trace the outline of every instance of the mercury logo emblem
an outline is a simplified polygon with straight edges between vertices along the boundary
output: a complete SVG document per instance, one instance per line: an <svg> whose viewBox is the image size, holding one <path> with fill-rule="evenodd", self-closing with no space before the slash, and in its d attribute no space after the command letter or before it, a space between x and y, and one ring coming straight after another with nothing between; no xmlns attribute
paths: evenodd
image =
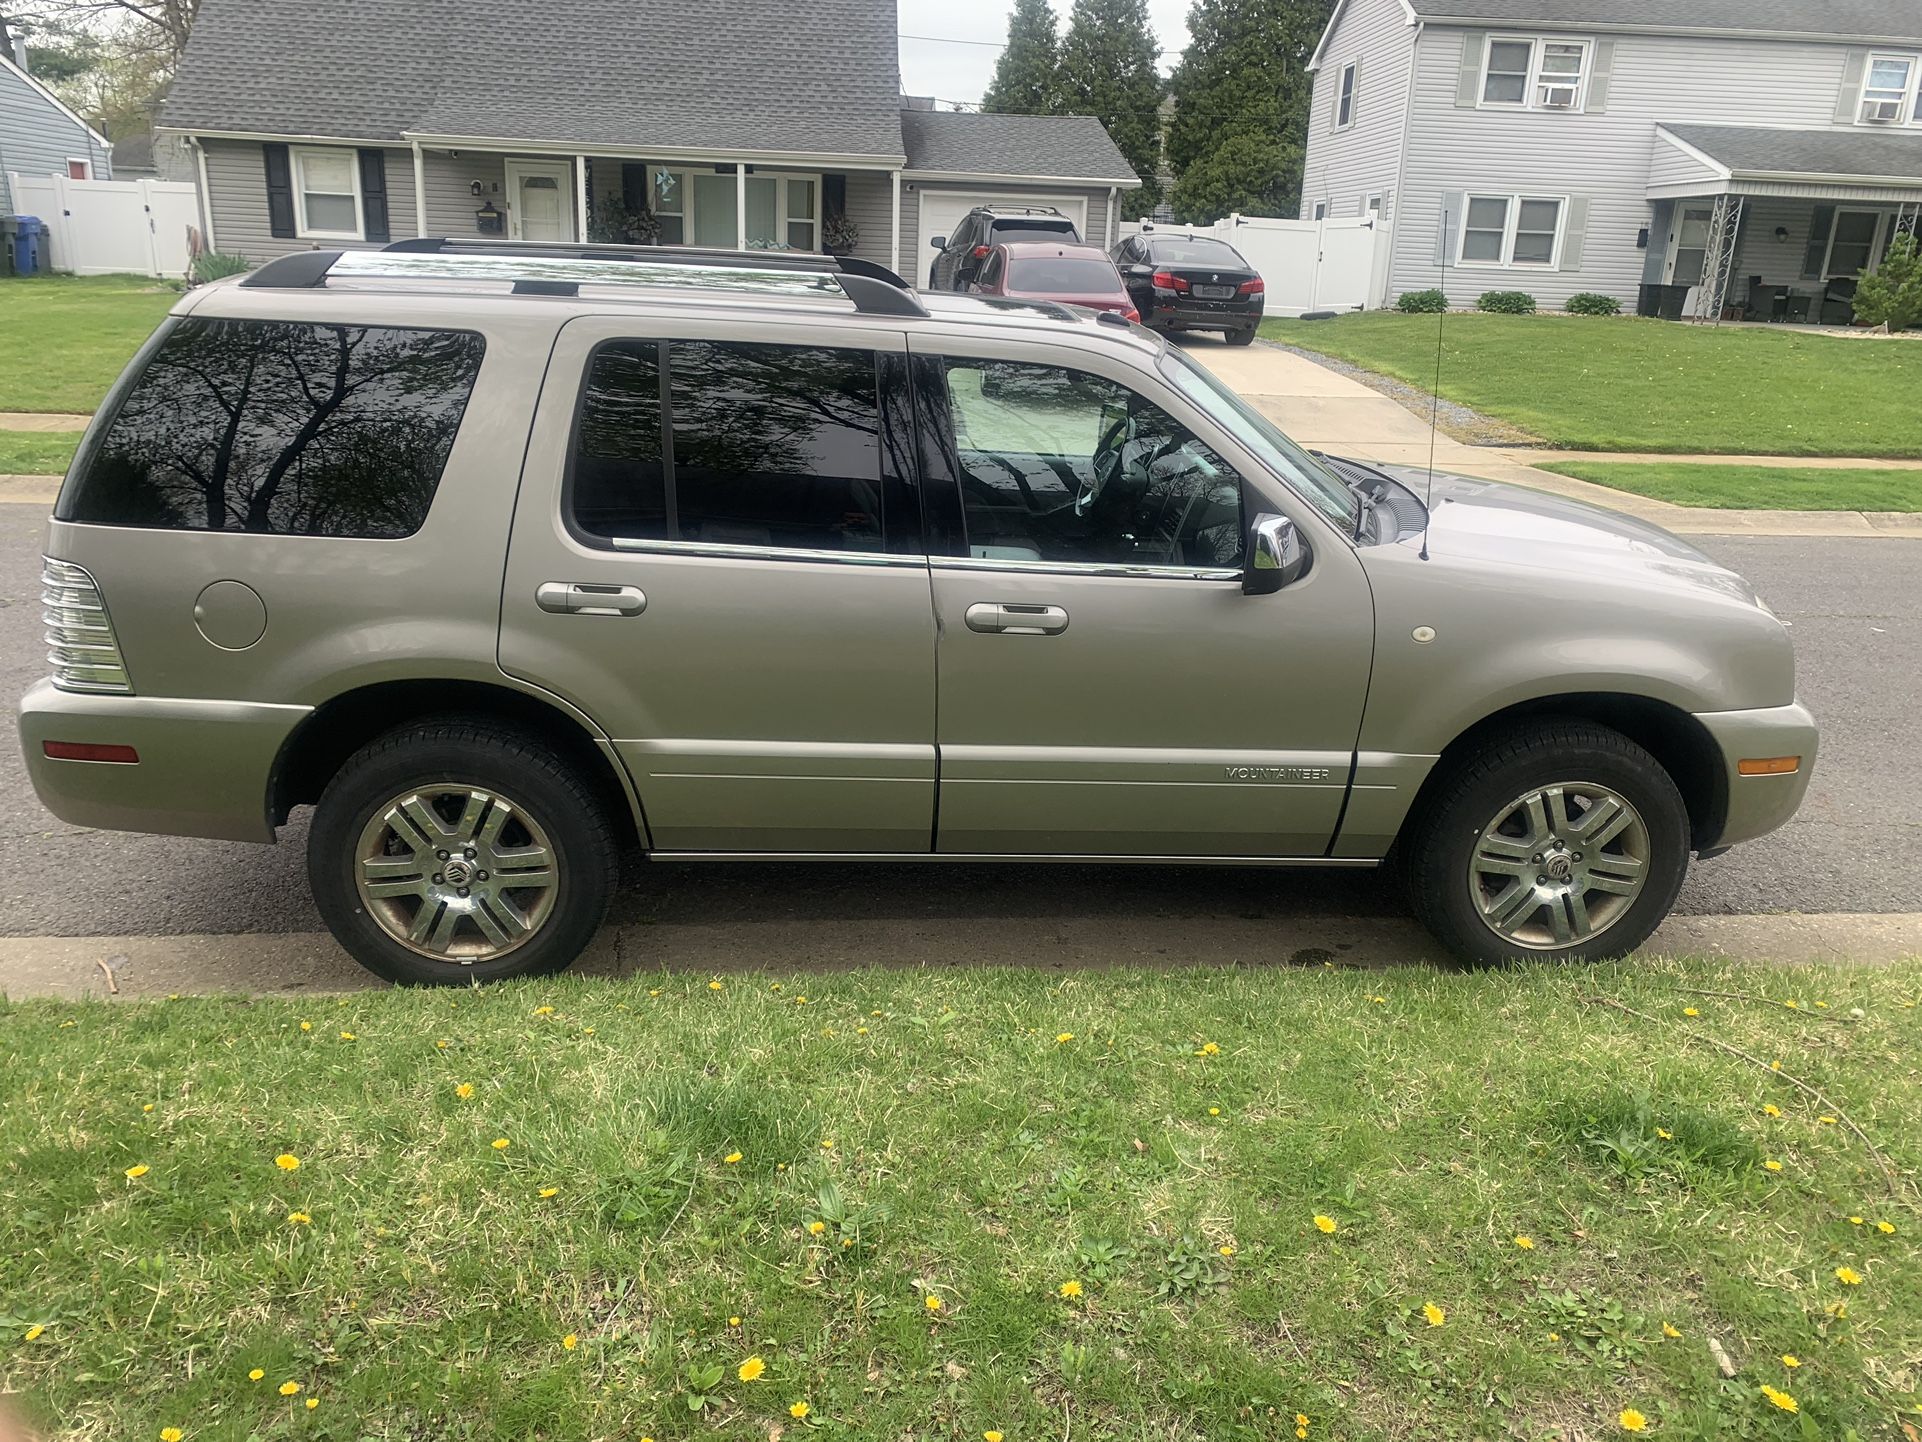
<svg viewBox="0 0 1922 1442"><path fill-rule="evenodd" d="M452 858L444 864L443 870L447 885L458 888L470 885L474 868L466 860L459 858Z"/></svg>
<svg viewBox="0 0 1922 1442"><path fill-rule="evenodd" d="M1565 883L1572 879L1574 869L1571 857L1565 853L1558 853L1550 856L1545 865L1547 875L1556 882Z"/></svg>

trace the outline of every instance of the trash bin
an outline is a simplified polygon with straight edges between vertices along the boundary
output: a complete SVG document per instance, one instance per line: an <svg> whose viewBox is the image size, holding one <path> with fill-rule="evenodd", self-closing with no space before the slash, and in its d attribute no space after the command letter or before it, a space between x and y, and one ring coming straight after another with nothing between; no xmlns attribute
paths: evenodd
<svg viewBox="0 0 1922 1442"><path fill-rule="evenodd" d="M12 218L17 231L11 240L15 273L22 276L33 275L39 270L45 230L40 218L22 215Z"/></svg>
<svg viewBox="0 0 1922 1442"><path fill-rule="evenodd" d="M18 222L14 216L0 216L0 276L12 276L15 272L14 246L18 230Z"/></svg>

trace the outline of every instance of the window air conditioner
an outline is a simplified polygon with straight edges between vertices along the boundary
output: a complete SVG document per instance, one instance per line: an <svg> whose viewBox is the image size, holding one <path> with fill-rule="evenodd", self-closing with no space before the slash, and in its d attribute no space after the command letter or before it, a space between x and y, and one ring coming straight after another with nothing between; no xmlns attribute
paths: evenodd
<svg viewBox="0 0 1922 1442"><path fill-rule="evenodd" d="M1881 123L1891 123L1899 120L1900 102L1893 100L1868 101L1864 107L1864 119L1870 122Z"/></svg>
<svg viewBox="0 0 1922 1442"><path fill-rule="evenodd" d="M1575 104L1577 89L1572 85L1544 85L1541 90L1541 102L1544 108L1572 108Z"/></svg>

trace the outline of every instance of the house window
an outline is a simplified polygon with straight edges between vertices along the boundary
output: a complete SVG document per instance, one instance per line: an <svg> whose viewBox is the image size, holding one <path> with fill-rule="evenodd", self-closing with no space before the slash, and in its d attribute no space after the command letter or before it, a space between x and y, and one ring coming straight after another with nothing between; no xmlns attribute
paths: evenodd
<svg viewBox="0 0 1922 1442"><path fill-rule="evenodd" d="M1829 278L1857 275L1869 267L1877 235L1881 226L1881 212L1865 210L1840 210L1836 216L1824 275Z"/></svg>
<svg viewBox="0 0 1922 1442"><path fill-rule="evenodd" d="M296 231L303 238L359 239L363 236L357 155L353 150L293 148L291 153L296 211Z"/></svg>
<svg viewBox="0 0 1922 1442"><path fill-rule="evenodd" d="M1590 50L1589 41L1527 37L1491 37L1485 55L1481 94L1483 106L1557 110L1579 110L1582 104Z"/></svg>
<svg viewBox="0 0 1922 1442"><path fill-rule="evenodd" d="M684 244L686 235L686 199L689 189L686 175L682 172L653 170L651 187L651 208L659 225L659 243L666 245Z"/></svg>
<svg viewBox="0 0 1922 1442"><path fill-rule="evenodd" d="M67 175L68 180L83 181L93 179L92 164L89 159L71 157L66 159Z"/></svg>
<svg viewBox="0 0 1922 1442"><path fill-rule="evenodd" d="M1382 193L1378 192L1365 195L1362 207L1362 216L1367 217L1380 217L1384 207L1384 197Z"/></svg>
<svg viewBox="0 0 1922 1442"><path fill-rule="evenodd" d="M1327 218L1330 204L1325 200L1315 201L1313 206L1312 219L1316 221L1321 221Z"/></svg>
<svg viewBox="0 0 1922 1442"><path fill-rule="evenodd" d="M813 178L784 177L786 233L787 247L792 250L813 251L818 249L817 239L819 215L817 202L818 186Z"/></svg>
<svg viewBox="0 0 1922 1442"><path fill-rule="evenodd" d="M1899 123L1908 109L1916 66L1913 57L1878 55L1871 57L1865 78L1860 117L1863 122L1876 124Z"/></svg>
<svg viewBox="0 0 1922 1442"><path fill-rule="evenodd" d="M1357 68L1356 63L1351 62L1342 69L1337 102L1336 129L1343 129L1352 125L1354 118L1354 96Z"/></svg>
<svg viewBox="0 0 1922 1442"><path fill-rule="evenodd" d="M1561 198L1470 195L1466 201L1459 250L1462 265L1487 266L1549 267L1556 263L1563 206Z"/></svg>
<svg viewBox="0 0 1922 1442"><path fill-rule="evenodd" d="M740 243L740 219L736 208L742 189L746 199L745 225L747 249L809 251L819 250L821 177L749 170L744 186L734 172L686 171L656 168L651 171L652 208L660 226L660 244L689 244L734 250Z"/></svg>

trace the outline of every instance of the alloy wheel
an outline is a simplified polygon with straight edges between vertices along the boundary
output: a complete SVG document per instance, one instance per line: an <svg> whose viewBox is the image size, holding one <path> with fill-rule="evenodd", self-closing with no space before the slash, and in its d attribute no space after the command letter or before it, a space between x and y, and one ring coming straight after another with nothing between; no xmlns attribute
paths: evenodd
<svg viewBox="0 0 1922 1442"><path fill-rule="evenodd" d="M1624 795L1600 783L1571 781L1532 789L1505 805L1480 835L1469 864L1469 893L1485 926L1509 943L1523 949L1549 951L1582 944L1600 935L1624 915L1643 891L1650 869L1650 836L1641 814Z"/></svg>

